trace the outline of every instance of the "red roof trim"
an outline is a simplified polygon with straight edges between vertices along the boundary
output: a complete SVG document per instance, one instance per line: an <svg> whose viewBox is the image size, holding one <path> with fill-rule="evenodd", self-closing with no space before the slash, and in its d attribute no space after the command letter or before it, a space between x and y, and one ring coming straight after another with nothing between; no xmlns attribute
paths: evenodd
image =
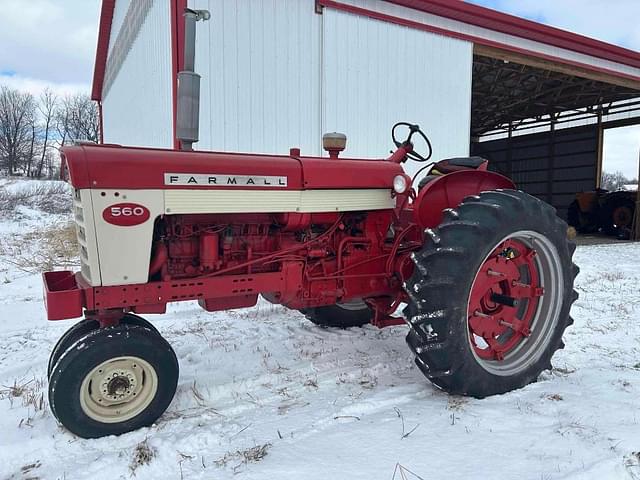
<svg viewBox="0 0 640 480"><path fill-rule="evenodd" d="M102 89L105 75L111 29L115 5L115 0L103 0L102 2L99 25L99 30L95 61L91 98L97 101L102 100Z"/></svg>
<svg viewBox="0 0 640 480"><path fill-rule="evenodd" d="M561 48L634 67L640 69L640 53L635 51L600 41L564 30L528 20L469 3L461 0L384 0L391 3L495 31L539 42Z"/></svg>
<svg viewBox="0 0 640 480"><path fill-rule="evenodd" d="M318 5L337 10L415 29L471 42L475 44L483 45L496 48L503 50L526 55L558 63L578 67L590 71L602 73L615 77L640 82L640 77L625 73L549 55L521 48L466 34L448 30L430 25L413 21L401 17L397 17L374 11L337 2L333 0L316 0Z"/></svg>

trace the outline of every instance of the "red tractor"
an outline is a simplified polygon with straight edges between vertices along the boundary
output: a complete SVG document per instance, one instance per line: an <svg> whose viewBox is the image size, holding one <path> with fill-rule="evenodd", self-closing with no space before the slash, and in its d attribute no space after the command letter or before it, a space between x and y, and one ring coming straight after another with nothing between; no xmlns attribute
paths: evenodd
<svg viewBox="0 0 640 480"><path fill-rule="evenodd" d="M347 159L338 156L346 141L342 135L324 136L329 158L306 158L295 148L286 156L256 155L82 145L63 148L63 174L75 189L75 216L81 252L81 271L44 272L45 298L49 320L86 317L65 333L53 350L49 364L49 400L54 415L68 429L83 438L119 434L153 423L171 403L178 380L178 363L172 348L151 324L137 315L164 313L168 302L196 300L207 312L255 306L259 297L301 311L315 324L338 327L408 324L407 343L416 356L416 365L433 384L450 393L482 397L511 391L535 381L562 343L563 331L571 324L570 307L577 296L572 287L578 268L571 263L574 246L567 238L567 227L551 206L516 189L509 179L488 171L482 158L452 159L434 164L417 192L401 165L408 160L426 162L429 157L414 150L414 138L427 138L417 125L397 124L392 134L397 148L386 160ZM396 135L402 127L408 131L401 142ZM403 305L403 317L391 316Z"/></svg>

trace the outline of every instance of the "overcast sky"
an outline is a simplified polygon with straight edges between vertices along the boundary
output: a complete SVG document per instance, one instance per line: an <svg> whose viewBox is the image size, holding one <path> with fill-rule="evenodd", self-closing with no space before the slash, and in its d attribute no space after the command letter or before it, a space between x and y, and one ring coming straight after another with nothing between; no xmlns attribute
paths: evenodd
<svg viewBox="0 0 640 480"><path fill-rule="evenodd" d="M100 0L0 0L0 83L37 93L47 85L59 93L90 90L97 36ZM475 3L597 38L635 50L640 52L640 0L472 0ZM640 148L640 126L607 132L605 147L605 168L612 171L619 170L632 177L637 176L637 163L629 161L630 156L637 159Z"/></svg>

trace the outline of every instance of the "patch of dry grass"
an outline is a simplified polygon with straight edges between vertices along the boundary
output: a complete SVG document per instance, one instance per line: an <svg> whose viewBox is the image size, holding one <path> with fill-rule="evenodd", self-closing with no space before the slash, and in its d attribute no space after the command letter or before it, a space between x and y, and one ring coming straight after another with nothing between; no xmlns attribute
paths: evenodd
<svg viewBox="0 0 640 480"><path fill-rule="evenodd" d="M267 454L272 445L271 443L265 443L265 444L252 447L245 450L239 450L235 452L227 452L221 459L214 461L217 466L222 467L232 462L240 462L233 466L232 468L234 472L238 472L241 467L250 463L255 463L261 461Z"/></svg>
<svg viewBox="0 0 640 480"><path fill-rule="evenodd" d="M72 209L72 196L70 186L62 182L40 182L34 181L26 184L20 188L9 188L6 186L0 188L0 215L13 216L17 214L17 209L22 206L42 211L46 213L59 214L70 213Z"/></svg>
<svg viewBox="0 0 640 480"><path fill-rule="evenodd" d="M150 446L146 437L145 440L137 444L135 448L133 453L133 457L130 462L129 467L130 471L135 475L135 471L140 467L144 465L148 465L155 457L157 453L156 449Z"/></svg>
<svg viewBox="0 0 640 480"><path fill-rule="evenodd" d="M56 268L64 268L75 267L79 265L78 257L79 247L77 241L75 225L70 221L63 225L25 233L8 235L0 243L0 256L4 257L2 260L13 265L22 271L29 273L36 273L52 270Z"/></svg>
<svg viewBox="0 0 640 480"><path fill-rule="evenodd" d="M47 383L44 378L37 379L35 377L29 380L19 379L14 379L13 384L7 385L0 385L0 400L8 400L12 409L18 401L21 406L26 408L26 416L20 420L18 427L31 427L33 421L38 414L44 416L47 411L48 403L45 398L45 392Z"/></svg>

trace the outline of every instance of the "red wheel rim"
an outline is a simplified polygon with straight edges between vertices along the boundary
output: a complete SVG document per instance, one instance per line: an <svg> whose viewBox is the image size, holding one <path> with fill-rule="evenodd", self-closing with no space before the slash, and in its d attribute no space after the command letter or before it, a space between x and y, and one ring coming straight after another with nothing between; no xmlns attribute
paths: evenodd
<svg viewBox="0 0 640 480"><path fill-rule="evenodd" d="M480 359L501 361L531 335L532 325L538 309L539 300L544 291L541 285L539 269L536 259L537 251L516 238L510 238L499 244L487 258L479 269L471 289L468 306L468 319L469 339L474 352Z"/></svg>

